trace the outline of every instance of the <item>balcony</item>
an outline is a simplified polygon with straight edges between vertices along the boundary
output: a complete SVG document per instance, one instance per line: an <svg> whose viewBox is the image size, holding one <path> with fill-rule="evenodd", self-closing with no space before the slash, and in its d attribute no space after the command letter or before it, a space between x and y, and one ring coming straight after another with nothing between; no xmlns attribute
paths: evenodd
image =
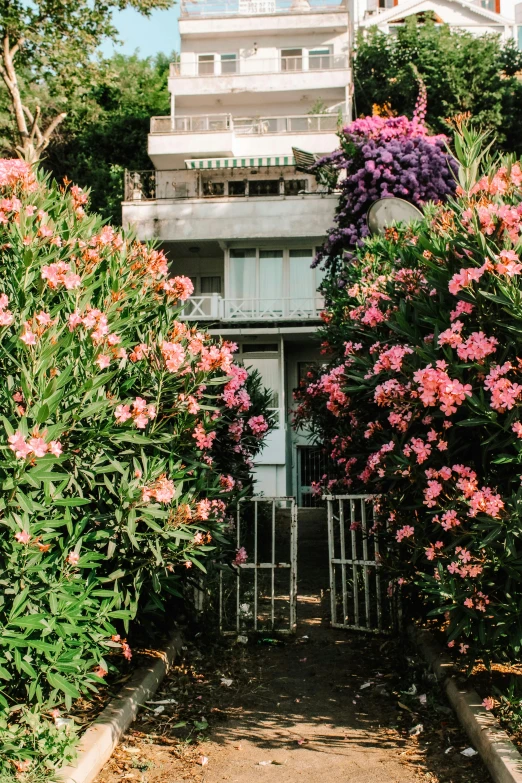
<svg viewBox="0 0 522 783"><path fill-rule="evenodd" d="M214 158L239 158L291 156L291 147L296 146L321 155L334 150L338 145L337 132L345 117L336 111L331 113L279 116L237 117L227 114L163 117L152 117L147 151L158 169L181 168L187 159L200 159L204 156Z"/></svg>
<svg viewBox="0 0 522 783"><path fill-rule="evenodd" d="M261 135L287 133L295 134L308 133L335 133L344 120L342 116L332 113L285 116L234 118L231 114L151 117L150 133L154 135L194 133L219 133L231 131L239 136L246 135Z"/></svg>
<svg viewBox="0 0 522 783"><path fill-rule="evenodd" d="M251 298L243 298L237 299L223 298L217 294L211 295L193 296L186 303L180 317L185 320L242 322L255 321L273 321L318 320L323 307L323 299L318 295L302 298L271 298L267 299Z"/></svg>
<svg viewBox="0 0 522 783"><path fill-rule="evenodd" d="M283 56L276 58L241 57L226 63L226 70L221 70L222 64L218 60L207 62L170 62L170 78L174 80L185 78L198 78L211 80L217 78L231 78L245 76L249 77L272 74L280 74L288 76L311 71L315 73L325 71L346 70L348 66L348 57L344 55L320 54L316 55ZM172 84L174 94L182 94Z"/></svg>
<svg viewBox="0 0 522 783"><path fill-rule="evenodd" d="M207 0L204 4L196 0L181 0L181 19L190 18L200 18L244 15L248 16L259 15L290 13L304 13L311 12L315 13L338 12L344 8L344 2L328 2L322 0Z"/></svg>

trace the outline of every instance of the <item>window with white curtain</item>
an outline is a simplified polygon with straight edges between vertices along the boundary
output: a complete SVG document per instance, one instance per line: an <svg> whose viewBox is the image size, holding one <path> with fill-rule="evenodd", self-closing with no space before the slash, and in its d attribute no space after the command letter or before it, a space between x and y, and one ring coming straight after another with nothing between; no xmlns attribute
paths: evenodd
<svg viewBox="0 0 522 783"><path fill-rule="evenodd" d="M229 257L229 271L226 298L232 300L233 307L241 303L241 314L261 315L268 318L272 312L274 317L298 315L308 312L315 313L321 306L317 288L321 281L323 274L320 270L311 268L314 256L314 248L302 248L270 249L231 249Z"/></svg>

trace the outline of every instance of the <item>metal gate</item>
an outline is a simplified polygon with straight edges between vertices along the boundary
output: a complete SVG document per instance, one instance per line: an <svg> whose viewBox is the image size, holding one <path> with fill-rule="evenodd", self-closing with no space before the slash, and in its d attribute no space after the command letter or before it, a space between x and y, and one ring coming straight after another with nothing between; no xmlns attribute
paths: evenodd
<svg viewBox="0 0 522 783"><path fill-rule="evenodd" d="M380 574L381 567L378 530L374 523L374 495L338 495L323 497L327 502L331 609L331 623L333 627L375 632L387 631L390 626L390 603L387 599L386 586Z"/></svg>
<svg viewBox="0 0 522 783"><path fill-rule="evenodd" d="M236 546L238 555L231 569L221 569L220 574L219 597L219 617L221 633L243 635L249 632L266 631L276 631L280 633L294 633L296 628L297 581L297 505L294 497L277 497L256 496L240 501L237 506L236 517Z"/></svg>

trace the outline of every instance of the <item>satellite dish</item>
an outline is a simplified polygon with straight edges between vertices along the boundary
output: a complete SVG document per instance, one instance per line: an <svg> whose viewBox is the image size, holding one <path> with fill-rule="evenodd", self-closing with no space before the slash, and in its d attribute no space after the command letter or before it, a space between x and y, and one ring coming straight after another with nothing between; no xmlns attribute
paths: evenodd
<svg viewBox="0 0 522 783"><path fill-rule="evenodd" d="M367 224L372 234L383 234L386 228L396 223L409 223L423 218L422 212L415 206L409 202L403 199L395 197L388 197L374 201L367 212Z"/></svg>

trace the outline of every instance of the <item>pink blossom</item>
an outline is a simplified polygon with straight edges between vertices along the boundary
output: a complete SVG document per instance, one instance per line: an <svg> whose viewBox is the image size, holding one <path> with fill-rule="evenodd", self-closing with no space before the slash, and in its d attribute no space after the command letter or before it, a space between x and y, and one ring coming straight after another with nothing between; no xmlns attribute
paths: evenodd
<svg viewBox="0 0 522 783"><path fill-rule="evenodd" d="M67 562L72 565L74 565L78 564L80 557L78 553L74 551L70 551L67 557Z"/></svg>
<svg viewBox="0 0 522 783"><path fill-rule="evenodd" d="M191 279L185 276L177 276L162 283L162 288L168 296L170 296L181 301L185 301L194 293L194 287Z"/></svg>
<svg viewBox="0 0 522 783"><path fill-rule="evenodd" d="M482 704L484 708L488 711L493 710L495 706L495 700L491 697L487 697L483 699Z"/></svg>
<svg viewBox="0 0 522 783"><path fill-rule="evenodd" d="M250 428L255 435L259 437L268 430L268 424L265 419L262 415L258 415L250 418L247 423Z"/></svg>
<svg viewBox="0 0 522 783"><path fill-rule="evenodd" d="M99 354L95 362L100 369L101 370L103 370L110 366L111 358L110 356L102 354Z"/></svg>
<svg viewBox="0 0 522 783"><path fill-rule="evenodd" d="M31 536L28 532L24 530L25 531L19 531L15 534L14 538L20 543L26 545L30 542L31 538Z"/></svg>
<svg viewBox="0 0 522 783"><path fill-rule="evenodd" d="M415 531L413 527L409 525L406 525L396 531L396 539L399 543L405 538L413 537Z"/></svg>
<svg viewBox="0 0 522 783"><path fill-rule="evenodd" d="M233 563L237 566L247 563L248 557L245 547L240 547L237 551Z"/></svg>

